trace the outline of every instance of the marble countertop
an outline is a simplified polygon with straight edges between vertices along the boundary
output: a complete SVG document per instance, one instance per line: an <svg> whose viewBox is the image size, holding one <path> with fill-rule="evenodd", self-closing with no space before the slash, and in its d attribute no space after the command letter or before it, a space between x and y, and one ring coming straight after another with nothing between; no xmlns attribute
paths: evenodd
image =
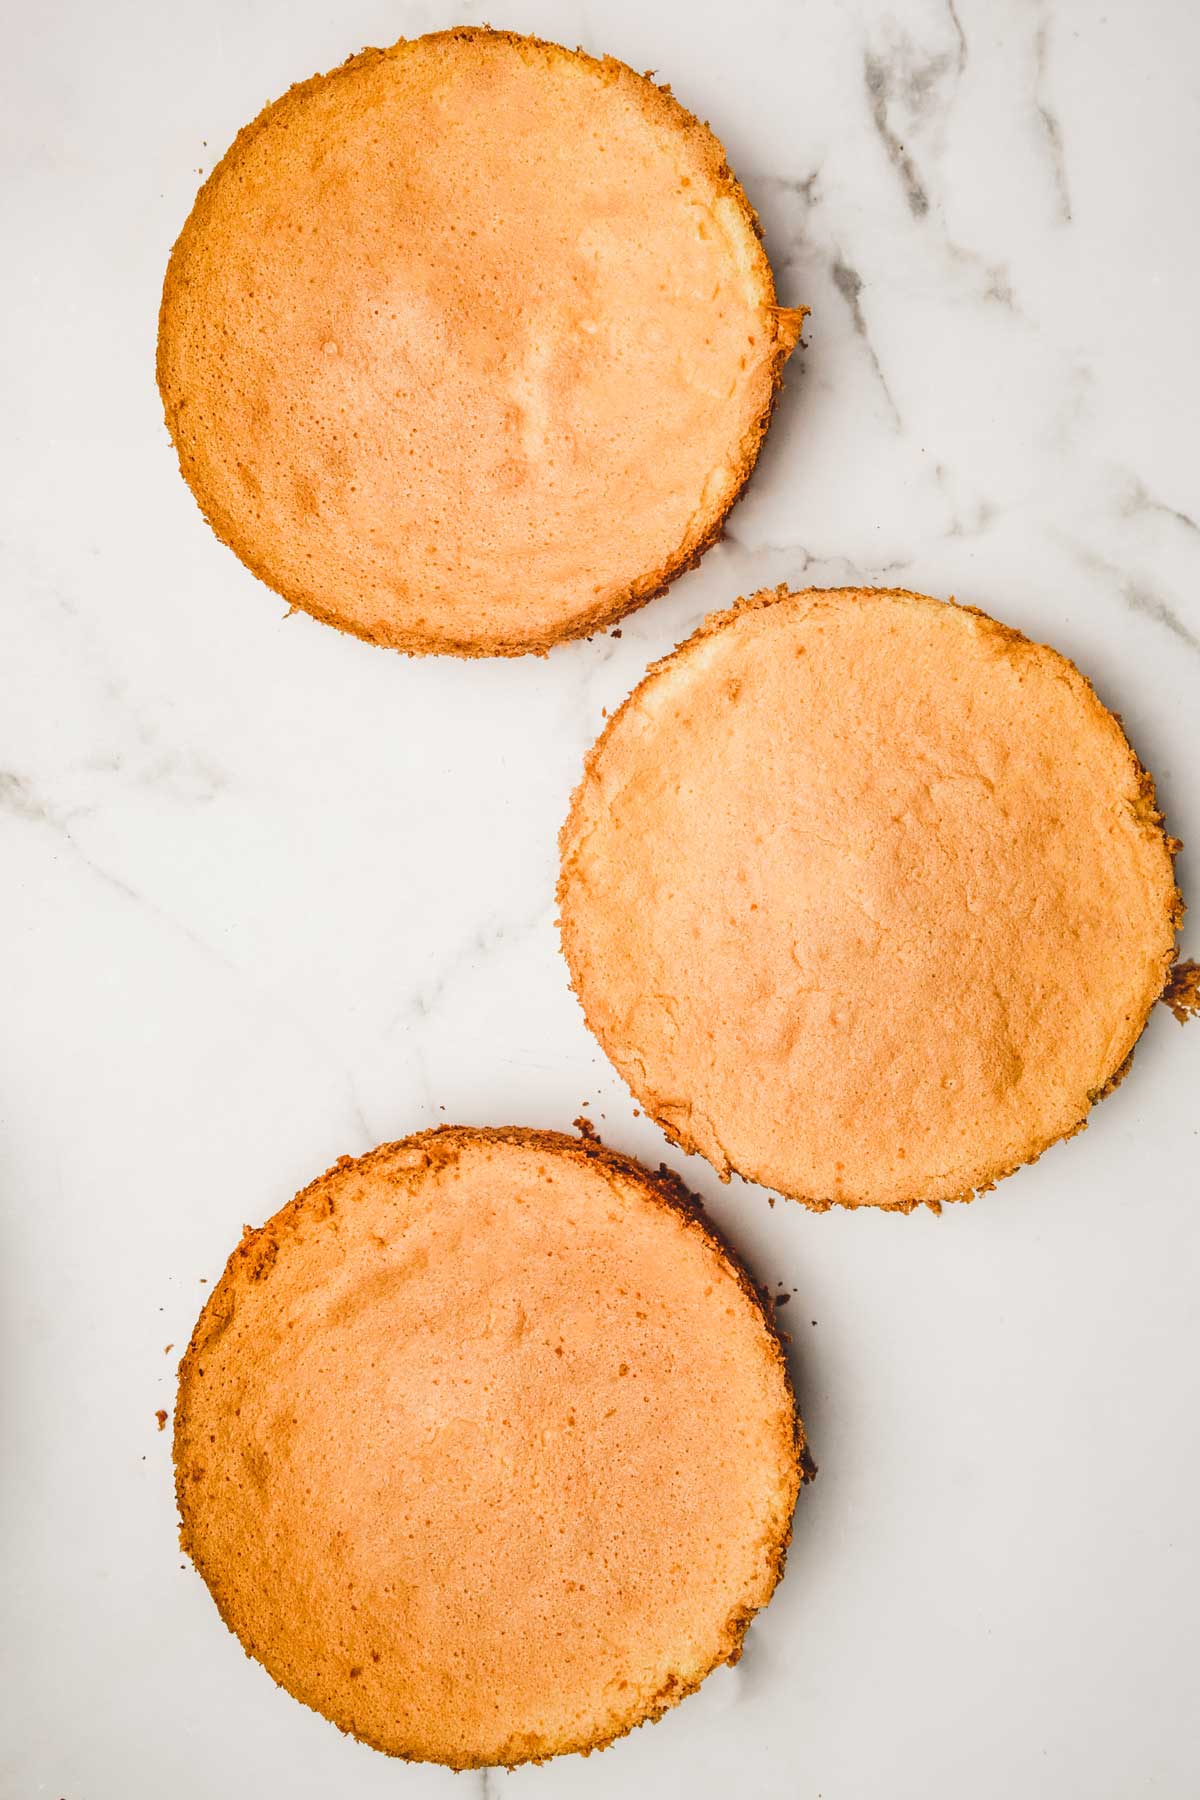
<svg viewBox="0 0 1200 1800"><path fill-rule="evenodd" d="M912 0L868 6L786 1L483 0L213 1L204 6L50 0L11 21L4 77L6 317L0 821L8 1475L3 1536L10 1635L6 1793L69 1800L259 1800L260 1796L794 1797L798 1800L1184 1800L1194 1793L1200 1369L1200 1035L1157 1009L1128 1080L1086 1131L969 1208L913 1216L809 1215L673 1153L608 1068L568 992L554 927L555 836L586 745L646 666L714 608L767 583L896 583L973 602L1072 655L1123 718L1181 838L1184 892L1200 890L1200 494L1197 489L1200 281L1200 16L1182 1ZM473 1777L389 1763L294 1704L238 1652L176 1546L168 1431L176 1357L233 1241L339 1155L441 1120L568 1127L584 1107L613 1145L679 1168L786 1307L796 1378L820 1474L801 1497L789 1574L735 1669L602 1756ZM406 661L292 616L211 537L177 473L153 381L161 270L200 177L268 96L363 45L484 17L651 67L717 130L762 217L784 300L813 310L758 472L722 546L614 635L517 662Z"/></svg>

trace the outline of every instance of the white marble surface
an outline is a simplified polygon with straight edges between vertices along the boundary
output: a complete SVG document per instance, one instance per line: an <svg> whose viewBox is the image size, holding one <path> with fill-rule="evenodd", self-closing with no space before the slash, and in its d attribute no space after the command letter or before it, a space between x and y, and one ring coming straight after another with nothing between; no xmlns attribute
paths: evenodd
<svg viewBox="0 0 1200 1800"><path fill-rule="evenodd" d="M1182 838L1184 889L1200 887L1200 496L1197 492L1200 282L1200 22L1186 1L899 0L899 5L769 0L511 0L511 4L212 0L201 5L55 0L14 11L5 30L3 708L0 716L7 1443L2 1542L12 1655L4 1686L5 1794L72 1800L253 1800L263 1796L795 1796L797 1800L1188 1800L1195 1792L1200 1219L1200 1036L1158 1009L1129 1079L1083 1134L975 1205L941 1217L809 1216L670 1153L607 1069L568 993L553 926L555 835L586 744L647 663L716 606L767 582L879 580L967 598L1074 655L1125 720ZM585 1101L613 1144L681 1167L766 1282L789 1289L796 1375L821 1475L802 1496L789 1575L735 1670L603 1756L483 1777L390 1764L295 1705L243 1658L176 1549L167 1435L154 1426L197 1309L235 1238L336 1157L440 1119L568 1126ZM268 96L360 46L485 15L656 69L718 130L763 217L784 298L814 311L756 479L721 548L612 637L518 663L407 662L284 611L208 534L174 468L153 384L154 322L164 258L204 170Z"/></svg>

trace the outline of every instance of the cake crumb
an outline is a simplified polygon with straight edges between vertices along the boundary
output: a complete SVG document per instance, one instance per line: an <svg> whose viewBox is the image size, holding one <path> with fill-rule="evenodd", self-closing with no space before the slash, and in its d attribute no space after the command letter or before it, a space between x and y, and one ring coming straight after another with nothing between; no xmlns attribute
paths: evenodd
<svg viewBox="0 0 1200 1800"><path fill-rule="evenodd" d="M168 1343L164 1348L164 1355L169 1354L173 1348L173 1343Z"/></svg>
<svg viewBox="0 0 1200 1800"><path fill-rule="evenodd" d="M573 1125L583 1138L587 1139L596 1140L598 1136L595 1126L592 1121L583 1115L573 1120Z"/></svg>
<svg viewBox="0 0 1200 1800"><path fill-rule="evenodd" d="M169 1415L165 1409L157 1409L155 1415L157 1422L157 1427L160 1432L164 1430Z"/></svg>
<svg viewBox="0 0 1200 1800"><path fill-rule="evenodd" d="M1178 962L1173 968L1160 998L1182 1025L1191 1018L1200 1015L1200 964L1192 959Z"/></svg>

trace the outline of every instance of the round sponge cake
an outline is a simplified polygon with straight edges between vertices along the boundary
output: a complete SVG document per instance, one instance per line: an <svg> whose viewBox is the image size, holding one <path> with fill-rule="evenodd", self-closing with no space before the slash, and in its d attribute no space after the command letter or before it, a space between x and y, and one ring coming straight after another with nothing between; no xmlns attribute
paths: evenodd
<svg viewBox="0 0 1200 1800"><path fill-rule="evenodd" d="M1117 1081L1170 970L1181 905L1152 784L1112 715L1071 662L973 610L899 591L778 591L718 614L652 671L610 722L590 755L561 838L560 918L565 955L589 1024L643 1106L683 1148L807 1203L895 1207L969 1197L1083 1125L1091 1103Z"/></svg>
<svg viewBox="0 0 1200 1800"><path fill-rule="evenodd" d="M802 312L780 309L754 214L712 133L656 84L619 63L507 33L465 27L371 51L292 89L243 130L204 185L168 263L160 320L157 376L184 477L218 536L292 605L369 640L411 652L522 653L598 629L660 590L710 546L752 469Z"/></svg>
<svg viewBox="0 0 1200 1800"><path fill-rule="evenodd" d="M364 1741L395 1755L467 1768L594 1749L677 1703L718 1663L736 1660L747 1625L780 1578L798 1486L802 1437L779 1340L754 1289L681 1186L591 1142L531 1131L443 1128L341 1162L239 1245L204 1310L181 1366L174 1448L183 1542L240 1642L292 1694Z"/></svg>

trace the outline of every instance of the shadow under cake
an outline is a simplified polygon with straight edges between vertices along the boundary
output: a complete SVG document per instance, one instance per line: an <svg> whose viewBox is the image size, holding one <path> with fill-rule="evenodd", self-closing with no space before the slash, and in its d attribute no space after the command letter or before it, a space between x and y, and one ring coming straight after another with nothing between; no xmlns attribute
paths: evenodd
<svg viewBox="0 0 1200 1800"><path fill-rule="evenodd" d="M903 1207L969 1197L1083 1125L1091 1104L1117 1082L1170 973L1182 907L1152 782L1090 684L1066 658L973 610L901 591L779 589L717 614L647 674L591 750L561 836L560 912L563 950L589 1025L643 1107L682 1148L806 1203Z"/></svg>
<svg viewBox="0 0 1200 1800"><path fill-rule="evenodd" d="M181 1363L174 1446L182 1540L230 1629L286 1690L360 1739L394 1755L462 1768L524 1761L599 1747L677 1703L719 1663L737 1660L746 1627L782 1574L804 1445L779 1339L756 1290L674 1176L652 1173L597 1144L547 1132L448 1127L341 1161L234 1250Z"/></svg>
<svg viewBox="0 0 1200 1800"><path fill-rule="evenodd" d="M291 605L363 638L411 652L514 655L597 630L661 590L713 542L754 465L802 311L780 309L753 211L712 133L653 82L622 64L509 33L464 27L370 51L293 88L244 129L203 186L168 263L160 317L157 377L181 468L214 532Z"/></svg>

